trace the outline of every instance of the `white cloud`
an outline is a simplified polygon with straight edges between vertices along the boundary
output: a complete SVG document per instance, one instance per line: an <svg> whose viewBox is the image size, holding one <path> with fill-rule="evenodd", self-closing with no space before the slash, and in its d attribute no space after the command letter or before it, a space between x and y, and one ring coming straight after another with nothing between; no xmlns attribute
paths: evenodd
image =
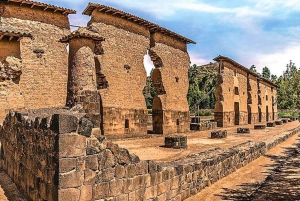
<svg viewBox="0 0 300 201"><path fill-rule="evenodd" d="M286 69L286 66L289 62L291 59L299 69L300 65L300 59L299 55L300 49L300 44L298 44L298 45L286 47L283 51L269 54L264 54L257 56L257 58L253 59L257 61L255 63L258 70L259 71L261 71L264 66L267 66L270 70L272 74L276 74L278 76L282 75L283 71L287 70Z"/></svg>
<svg viewBox="0 0 300 201"><path fill-rule="evenodd" d="M195 64L199 66L200 65L204 65L210 63L208 62L212 62L212 60L208 60L203 58L200 54L196 53L190 51L189 53L191 64L191 65Z"/></svg>
<svg viewBox="0 0 300 201"><path fill-rule="evenodd" d="M288 9L299 11L300 9L300 0L263 0L265 1L257 0L251 0L258 3L256 5L257 8L261 8L267 10L274 9L279 9L284 10L286 8L290 8Z"/></svg>

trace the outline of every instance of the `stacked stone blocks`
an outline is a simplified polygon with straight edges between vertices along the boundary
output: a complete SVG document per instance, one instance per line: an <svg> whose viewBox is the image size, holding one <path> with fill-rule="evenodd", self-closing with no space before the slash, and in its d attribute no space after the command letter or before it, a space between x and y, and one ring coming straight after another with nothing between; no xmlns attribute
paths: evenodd
<svg viewBox="0 0 300 201"><path fill-rule="evenodd" d="M244 143L226 150L216 149L192 155L172 162L160 163L152 161L143 161L133 154L113 143L107 141L101 136L95 136L93 132L93 123L82 114L65 111L33 118L32 114L11 113L7 116L4 126L1 130L1 141L2 145L1 152L1 166L24 192L33 200L113 200L183 200L187 198L259 157L271 148L299 131L299 128L285 133L276 138L263 142L256 143L252 142Z"/></svg>

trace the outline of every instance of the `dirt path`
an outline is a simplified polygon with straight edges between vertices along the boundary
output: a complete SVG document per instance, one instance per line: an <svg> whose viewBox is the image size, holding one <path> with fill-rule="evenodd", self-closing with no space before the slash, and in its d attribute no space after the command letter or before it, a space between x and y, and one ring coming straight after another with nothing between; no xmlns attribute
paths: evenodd
<svg viewBox="0 0 300 201"><path fill-rule="evenodd" d="M280 125L275 126L277 127L269 127L265 129L261 130L253 130L254 125L245 125L241 126L250 128L251 133L243 134L239 134L236 132L238 126L227 128L222 128L222 130L227 130L228 138L220 139L211 139L210 136L211 131L200 131L183 134L188 136L188 148L178 150L174 149L170 149L163 147L164 143L164 136L154 136L150 138L142 139L125 139L115 140L115 142L121 147L128 149L130 152L135 154L139 156L141 160L149 160L160 161L164 162L171 161L187 156L191 154L197 153L214 148L226 149L248 141L259 142L265 140L270 139L287 131L300 126L300 124L297 120L286 124Z"/></svg>
<svg viewBox="0 0 300 201"><path fill-rule="evenodd" d="M271 158L277 158L284 155L287 148L296 147L297 139L300 140L298 135L294 135L286 141L278 145L272 149L267 152L266 155L261 157L242 168L238 170L232 174L220 180L208 187L204 189L199 193L194 196L187 199L187 201L209 201L232 200L241 200L245 201L250 200L249 196L257 190L260 186L263 181L267 178L270 173L271 169L273 169L276 161Z"/></svg>

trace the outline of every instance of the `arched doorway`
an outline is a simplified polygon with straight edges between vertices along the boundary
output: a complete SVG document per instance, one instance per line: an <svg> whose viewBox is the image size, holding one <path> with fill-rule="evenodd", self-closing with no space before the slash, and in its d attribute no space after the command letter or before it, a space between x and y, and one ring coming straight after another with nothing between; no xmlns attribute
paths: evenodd
<svg viewBox="0 0 300 201"><path fill-rule="evenodd" d="M160 97L157 95L156 95L153 100L152 115L153 133L158 134L163 134L163 114L162 103Z"/></svg>

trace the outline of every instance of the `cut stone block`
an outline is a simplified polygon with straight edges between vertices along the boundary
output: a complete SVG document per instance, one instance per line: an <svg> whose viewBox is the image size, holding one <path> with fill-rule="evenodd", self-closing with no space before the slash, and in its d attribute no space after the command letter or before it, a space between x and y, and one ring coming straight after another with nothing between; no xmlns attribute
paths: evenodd
<svg viewBox="0 0 300 201"><path fill-rule="evenodd" d="M237 133L250 133L250 129L248 128L237 128Z"/></svg>
<svg viewBox="0 0 300 201"><path fill-rule="evenodd" d="M184 136L175 135L171 136L166 136L165 139L165 147L170 148L180 149L181 148L187 148L187 136Z"/></svg>
<svg viewBox="0 0 300 201"><path fill-rule="evenodd" d="M226 138L227 136L227 131L225 130L214 130L216 131L212 131L211 134L211 138Z"/></svg>
<svg viewBox="0 0 300 201"><path fill-rule="evenodd" d="M266 127L266 125L262 124L258 124L260 125L254 125L254 129L265 129Z"/></svg>

